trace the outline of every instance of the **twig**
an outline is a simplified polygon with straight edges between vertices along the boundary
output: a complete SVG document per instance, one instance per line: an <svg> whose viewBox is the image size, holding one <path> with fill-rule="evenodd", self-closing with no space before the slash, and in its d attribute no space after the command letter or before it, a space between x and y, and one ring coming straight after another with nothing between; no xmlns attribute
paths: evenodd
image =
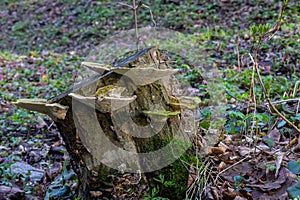
<svg viewBox="0 0 300 200"><path fill-rule="evenodd" d="M272 105L276 105L290 102L299 102L300 100L300 98L295 98L297 99L289 99L276 101L272 102L274 104ZM269 103L265 103L265 105L269 105Z"/></svg>
<svg viewBox="0 0 300 200"><path fill-rule="evenodd" d="M129 8L133 9L133 7L127 4L126 4L119 2L118 4L122 5L123 6L129 7Z"/></svg>
<svg viewBox="0 0 300 200"><path fill-rule="evenodd" d="M196 182L196 180L193 175L195 175L195 173L192 173L185 164L182 160L181 158L178 159L182 165L182 167L183 165L185 169L192 178L195 184L197 184L198 187L200 187L199 183Z"/></svg>
<svg viewBox="0 0 300 200"><path fill-rule="evenodd" d="M228 167L222 170L222 171L218 173L215 179L214 185L215 183L216 185L216 182L218 179L220 175L221 174L233 167L244 161L245 159L250 158L250 156L246 156L246 157L242 159Z"/></svg>
<svg viewBox="0 0 300 200"><path fill-rule="evenodd" d="M254 52L254 60L251 54L249 52L249 55L254 65L255 70L258 76L258 79L261 86L264 94L266 97L269 104L274 111L285 121L291 126L299 133L300 133L300 129L294 124L290 121L283 115L279 112L272 102L262 80L259 70L258 63L258 51L262 43L266 38L271 39L274 35L280 28L280 25L283 13L284 10L287 5L284 1L282 7L281 5L279 16L275 24L271 29L264 33L265 34L260 35L259 40Z"/></svg>
<svg viewBox="0 0 300 200"><path fill-rule="evenodd" d="M152 22L153 22L154 26L155 27L156 27L156 23L154 19L152 11L150 7L144 4L142 4L142 7L144 7L148 9L149 9L150 14Z"/></svg>
<svg viewBox="0 0 300 200"><path fill-rule="evenodd" d="M275 101L271 102L274 104L272 105L275 105L292 102L300 102L300 98L296 98L292 99L288 99ZM225 90L225 91L228 95L236 100L246 104L249 102L242 99L237 98L237 97L232 94L226 89ZM265 103L262 105L258 104L257 106L264 107L269 105L269 103ZM252 103L250 106L254 106Z"/></svg>
<svg viewBox="0 0 300 200"><path fill-rule="evenodd" d="M296 109L296 113L295 114L297 115L299 111L300 101L300 100L299 98Z"/></svg>
<svg viewBox="0 0 300 200"><path fill-rule="evenodd" d="M139 51L139 36L138 31L137 20L137 16L136 12L137 14L137 8L138 10L139 6L136 6L135 1L136 0L133 0L132 3L133 12L134 16L135 28L135 33L136 39L137 45L136 43L137 47L137 51Z"/></svg>
<svg viewBox="0 0 300 200"><path fill-rule="evenodd" d="M294 124L283 115L279 112L270 99L270 98L264 86L264 84L261 77L258 66L257 57L256 55L256 60L254 60L252 56L250 55L252 54L249 54L251 59L254 63L254 65L256 72L257 73L260 84L261 85L263 89L263 93L264 93L267 99L268 103L271 107L276 113L277 114L285 121L291 126L299 133L300 133L300 129Z"/></svg>
<svg viewBox="0 0 300 200"><path fill-rule="evenodd" d="M236 47L237 56L238 64L238 72L241 72L241 64L239 50L239 46L240 42L239 38L237 38Z"/></svg>
<svg viewBox="0 0 300 200"><path fill-rule="evenodd" d="M254 105L253 120L251 127L251 138L253 135L252 136L254 128L256 121L256 115L257 105L256 101L255 86L255 71L253 67L251 79L251 83L250 90L251 92L249 96L249 102L248 107L250 103L251 94L253 95L252 100L253 98ZM247 115L248 113L248 108L247 110Z"/></svg>
<svg viewBox="0 0 300 200"><path fill-rule="evenodd" d="M151 19L155 27L156 27L156 23L154 19L152 11L150 7L142 3L142 1L139 2L137 6L135 0L132 0L132 6L130 5L119 2L118 4L120 4L120 5L128 7L133 10L134 19L135 27L135 33L136 41L137 51L139 51L139 45L140 39L138 31L137 18L137 11L140 7L144 7L148 9L149 9L150 13Z"/></svg>

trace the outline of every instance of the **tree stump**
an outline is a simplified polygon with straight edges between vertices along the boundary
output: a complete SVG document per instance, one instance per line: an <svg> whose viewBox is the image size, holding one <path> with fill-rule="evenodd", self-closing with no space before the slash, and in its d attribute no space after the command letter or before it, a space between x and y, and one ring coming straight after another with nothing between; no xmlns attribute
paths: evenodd
<svg viewBox="0 0 300 200"><path fill-rule="evenodd" d="M75 85L65 92L49 100L20 99L15 105L47 114L54 120L60 132L70 156L72 166L78 177L79 181L78 198L83 199L122 198L143 198L145 194L152 192L148 190L158 184L152 178L169 171L174 173L174 166L170 165L190 147L190 139L194 133L193 109L197 103L197 99L182 96L182 89L173 75L178 71L169 67L167 57L159 52L156 47L150 47L115 63L111 66L88 62L82 64L99 73ZM159 191L170 198L174 198L174 191L169 192Z"/></svg>

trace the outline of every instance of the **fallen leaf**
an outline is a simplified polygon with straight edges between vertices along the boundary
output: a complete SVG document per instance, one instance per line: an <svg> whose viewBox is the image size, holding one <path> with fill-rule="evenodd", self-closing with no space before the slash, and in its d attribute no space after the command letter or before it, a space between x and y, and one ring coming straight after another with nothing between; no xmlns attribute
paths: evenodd
<svg viewBox="0 0 300 200"><path fill-rule="evenodd" d="M276 128L275 128L269 132L268 137L270 138L275 142L279 142L281 135L278 129Z"/></svg>
<svg viewBox="0 0 300 200"><path fill-rule="evenodd" d="M244 157L246 155L250 153L249 147L239 146L238 148L238 152L240 156Z"/></svg>
<svg viewBox="0 0 300 200"><path fill-rule="evenodd" d="M279 153L277 154L276 163L276 167L275 178L279 177L278 176L279 170L281 166L281 165L284 155L283 153Z"/></svg>
<svg viewBox="0 0 300 200"><path fill-rule="evenodd" d="M294 137L293 140L292 140L286 145L286 149L289 149L294 145L298 143L298 137Z"/></svg>
<svg viewBox="0 0 300 200"><path fill-rule="evenodd" d="M239 196L237 196L233 199L236 200L248 200L246 198Z"/></svg>
<svg viewBox="0 0 300 200"><path fill-rule="evenodd" d="M221 170L225 169L226 165L227 164L222 161L218 166L217 169L217 171L221 171Z"/></svg>
<svg viewBox="0 0 300 200"><path fill-rule="evenodd" d="M271 178L271 181L267 181L263 184L252 184L248 186L250 187L254 187L259 189L265 192L281 188L283 183L285 183L287 178L288 178L289 172L286 168L281 168L280 170L278 179L275 181L274 182Z"/></svg>
<svg viewBox="0 0 300 200"><path fill-rule="evenodd" d="M197 177L195 168L191 165L190 164L188 179L187 184L187 188L190 188L195 181Z"/></svg>

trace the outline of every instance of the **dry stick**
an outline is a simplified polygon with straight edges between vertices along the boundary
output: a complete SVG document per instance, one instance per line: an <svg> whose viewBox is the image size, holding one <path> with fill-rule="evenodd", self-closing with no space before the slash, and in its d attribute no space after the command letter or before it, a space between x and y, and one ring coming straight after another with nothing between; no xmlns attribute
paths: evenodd
<svg viewBox="0 0 300 200"><path fill-rule="evenodd" d="M137 51L139 51L139 37L137 23L137 10L139 7L140 6L136 6L135 1L136 0L133 0L132 3L134 17L135 27L135 33L136 39L137 45L136 43L137 47Z"/></svg>
<svg viewBox="0 0 300 200"><path fill-rule="evenodd" d="M137 20L137 12L138 8L143 7L147 8L148 10L149 8L151 19L154 25L154 27L156 27L156 23L154 19L152 11L150 7L142 3L142 2L141 0L137 6L136 5L135 0L133 0L132 5L131 7L130 5L119 2L118 4L131 8L133 10L135 26L135 34L137 42L136 44L137 46L137 52L139 49L139 44L140 40L138 31Z"/></svg>
<svg viewBox="0 0 300 200"><path fill-rule="evenodd" d="M239 38L237 38L236 47L237 56L238 64L238 72L241 72L241 64L239 50L239 46L240 42Z"/></svg>
<svg viewBox="0 0 300 200"><path fill-rule="evenodd" d="M257 106L255 88L255 71L254 66L252 70L251 82L250 91L253 91L250 93L254 96L252 97L254 106L253 117L253 121L250 130L250 137L253 138L253 132L256 121L256 116ZM259 126L256 126L256 140L253 142L255 142L254 157L256 156L255 152L256 152L257 136L257 127ZM250 156L250 147L252 142L250 142L249 145L249 151L248 156ZM250 103L251 94L249 97L249 102L248 107ZM247 109L247 113L248 115L248 110L249 106ZM245 122L246 124L246 121Z"/></svg>
<svg viewBox="0 0 300 200"><path fill-rule="evenodd" d="M285 121L291 126L299 133L300 133L300 129L294 124L290 121L283 115L279 112L270 99L269 95L268 95L264 86L264 84L261 77L259 70L257 66L257 61L253 60L253 58L250 53L251 60L254 62L254 65L256 72L258 76L259 81L263 89L263 92L267 99L268 103L271 107L276 113L277 114Z"/></svg>
<svg viewBox="0 0 300 200"><path fill-rule="evenodd" d="M300 98L296 98L294 99L289 99L276 101L272 102L273 104L274 105L286 103L291 102L299 102L300 100ZM265 105L269 105L267 102Z"/></svg>
<svg viewBox="0 0 300 200"><path fill-rule="evenodd" d="M138 7L139 9L142 5L143 6L142 2L141 0L137 6L135 0L132 1L132 6L131 6L127 4L121 3L117 3L123 6L125 6L131 8L133 11L135 26L135 31L136 41L137 51L139 51L139 36L138 32L137 19L137 13Z"/></svg>
<svg viewBox="0 0 300 200"><path fill-rule="evenodd" d="M233 167L243 162L245 159L250 158L250 156L247 156L237 162L228 167L224 169L220 172L218 173L215 179L214 185L215 183L216 185L216 182L218 179L220 175L221 174Z"/></svg>
<svg viewBox="0 0 300 200"><path fill-rule="evenodd" d="M283 3L282 7L281 5L279 16L274 26L268 31L260 36L258 43L254 52L254 60L250 53L249 54L251 59L254 64L254 67L258 76L259 81L261 86L262 86L263 92L266 97L269 104L274 111L285 121L291 126L299 133L300 133L300 129L294 124L290 121L283 115L279 112L270 99L269 94L268 94L261 77L258 66L258 51L262 42L267 38L270 40L279 29L280 28L280 24L282 17L282 16L284 9L287 5L286 3Z"/></svg>
<svg viewBox="0 0 300 200"><path fill-rule="evenodd" d="M192 176L193 173L194 175L194 173L190 171L181 158L178 158L178 159L182 165L183 165L185 169L192 178L195 184L197 184L198 187L200 187L199 183L195 181L197 180Z"/></svg>
<svg viewBox="0 0 300 200"><path fill-rule="evenodd" d="M299 99L297 104L296 113L295 114L297 115L299 111L300 101L300 99Z"/></svg>
<svg viewBox="0 0 300 200"><path fill-rule="evenodd" d="M253 97L252 99L253 99L254 108L254 112L253 119L254 119L251 127L251 137L252 135L256 119L257 104L256 100L255 85L255 71L254 67L252 71L251 82L251 89ZM249 101L251 97L250 95L249 99ZM250 102L249 103L250 105Z"/></svg>
<svg viewBox="0 0 300 200"><path fill-rule="evenodd" d="M142 4L141 6L146 8L149 9L150 14L152 22L153 22L154 26L155 27L156 27L156 23L154 19L152 11L150 7L145 5L146 4Z"/></svg>
<svg viewBox="0 0 300 200"><path fill-rule="evenodd" d="M288 99L275 101L272 102L274 106L275 105L282 104L292 102L297 102L299 105L300 101L300 98L296 98L292 99ZM231 97L235 99L235 100L245 104L249 104L247 103L249 102L242 99L240 99L232 94L227 90L225 89L226 94L227 94ZM266 108L268 107L265 107L269 105L269 103L265 103L263 104L258 104L258 106ZM249 106L253 107L255 105L251 104ZM297 112L296 113L297 115Z"/></svg>

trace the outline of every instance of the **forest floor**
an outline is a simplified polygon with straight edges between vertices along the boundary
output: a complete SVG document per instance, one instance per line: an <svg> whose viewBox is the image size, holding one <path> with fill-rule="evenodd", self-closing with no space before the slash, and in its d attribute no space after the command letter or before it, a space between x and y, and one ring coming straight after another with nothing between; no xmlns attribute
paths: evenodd
<svg viewBox="0 0 300 200"><path fill-rule="evenodd" d="M289 122L300 128L299 98L300 94L300 4L295 0L290 0L284 11L280 28L270 40L264 40L258 51L258 66L266 94L255 71L252 59L258 36L253 33L253 27L260 28L259 24L274 24L278 18L281 2L272 0L244 1L237 0L229 1L171 1L154 1L142 1L150 7L157 27L162 27L183 33L187 41L192 41L205 55L205 62L198 66L178 65L181 81L189 83L195 94L201 98L197 119L198 131L195 137L193 149L201 152L199 158L200 164L187 166L190 170L186 178L186 198L194 199L202 195L202 199L294 199L300 196L298 177L300 173L300 148L299 133ZM0 115L0 186L12 186L29 199L41 199L53 195L57 198L70 197L77 195L71 190L77 187L76 178L69 169L68 156L64 144L54 123L49 117L15 107L12 103L21 98L41 98L48 99L64 91L75 82L82 71L81 64L92 50L115 34L134 28L133 14L128 7L113 1L57 0L2 0L0 4ZM222 107L224 116L217 127L218 137L207 146L203 147L204 141L212 137L210 131L215 118L213 108L212 89L206 80L202 80L203 68L211 67L216 78L221 84L222 102L217 101ZM148 8L141 7L137 13L139 27L148 27L154 25ZM32 178L32 173L25 173L15 170L15 165L38 170L37 179ZM286 121L273 109L267 99L267 95L281 115L285 116ZM57 180L63 175L69 178L68 183ZM151 198L158 198L158 194L152 191Z"/></svg>

